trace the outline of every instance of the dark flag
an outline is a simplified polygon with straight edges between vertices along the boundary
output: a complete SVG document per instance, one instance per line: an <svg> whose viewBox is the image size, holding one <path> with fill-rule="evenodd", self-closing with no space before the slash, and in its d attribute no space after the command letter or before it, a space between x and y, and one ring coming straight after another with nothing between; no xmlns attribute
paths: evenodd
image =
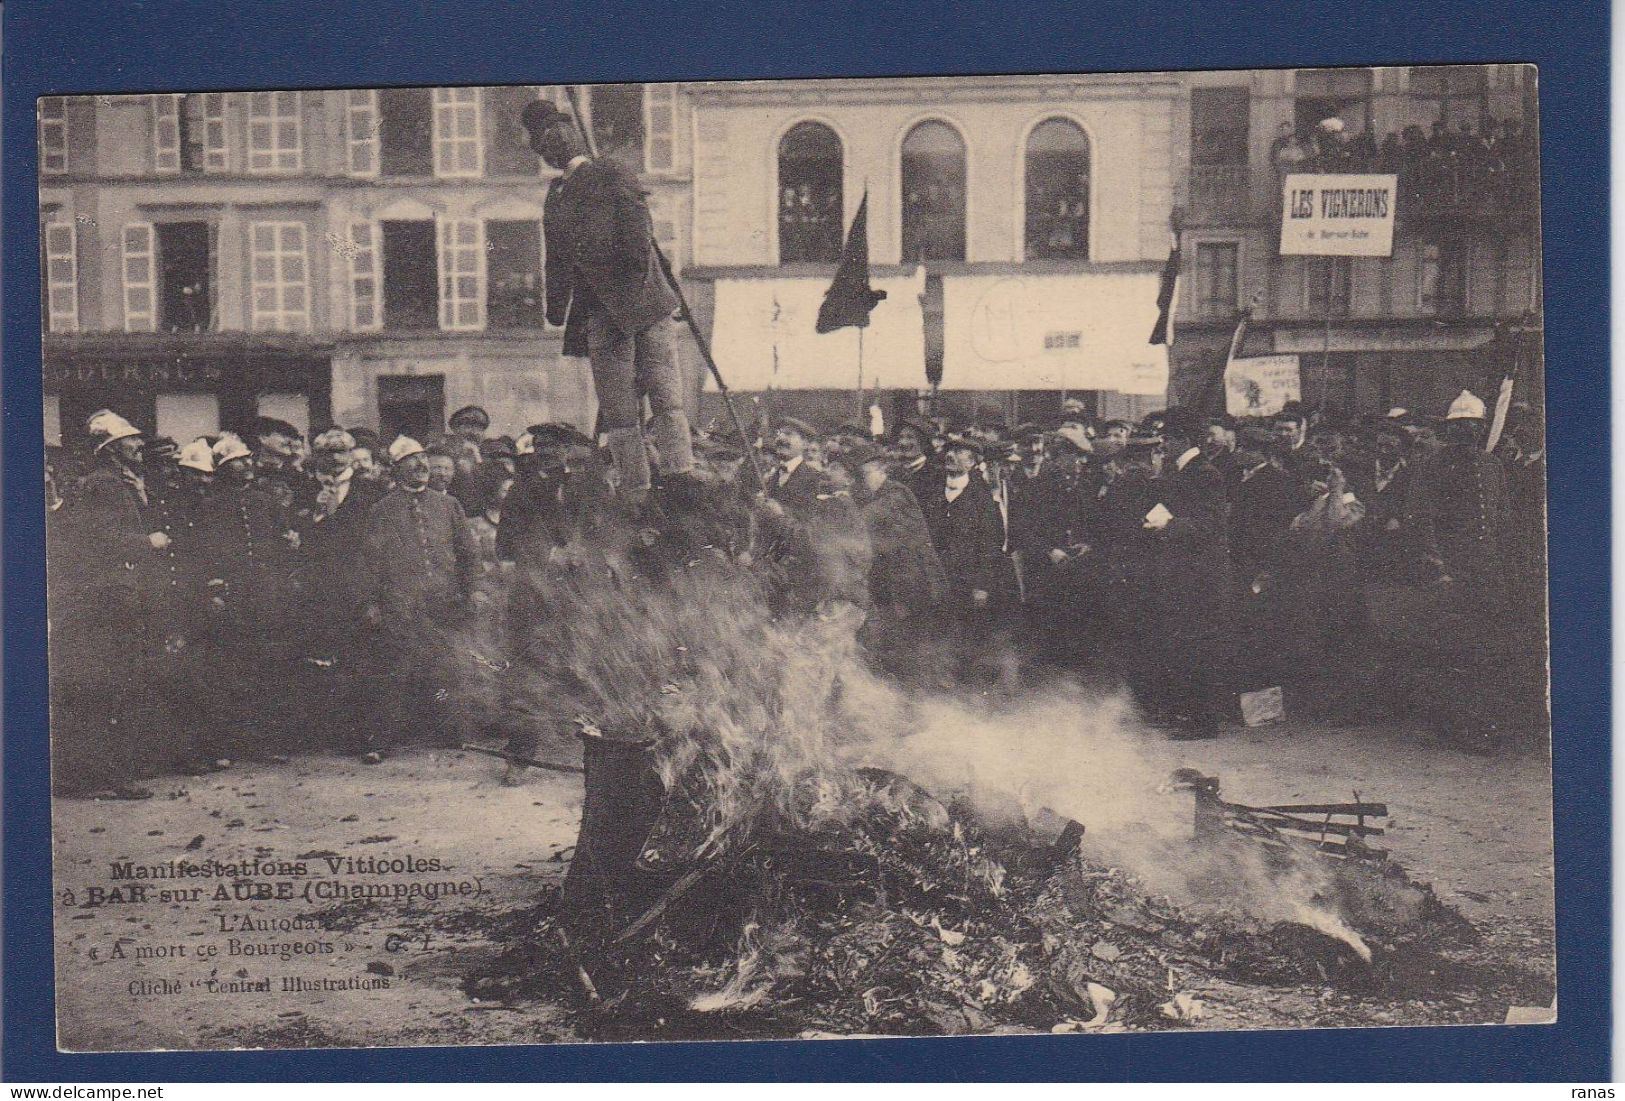
<svg viewBox="0 0 1625 1101"><path fill-rule="evenodd" d="M1173 337L1173 318L1181 261L1178 232L1171 233L1170 252L1162 272L1157 299L1158 315L1149 339L1151 345L1170 345Z"/></svg>
<svg viewBox="0 0 1625 1101"><path fill-rule="evenodd" d="M816 323L816 332L820 334L851 326L862 328L868 327L871 310L887 296L886 292L873 290L870 285L867 234L867 194L866 190L848 233L838 268L821 306Z"/></svg>

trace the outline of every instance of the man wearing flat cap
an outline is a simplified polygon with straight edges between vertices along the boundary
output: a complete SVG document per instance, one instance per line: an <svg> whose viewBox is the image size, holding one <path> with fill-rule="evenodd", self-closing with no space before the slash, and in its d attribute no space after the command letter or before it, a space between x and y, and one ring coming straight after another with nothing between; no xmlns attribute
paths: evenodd
<svg viewBox="0 0 1625 1101"><path fill-rule="evenodd" d="M759 503L758 514L762 539L757 560L783 573L789 606L802 611L811 610L827 600L844 595L851 579L842 575L840 549L830 537L831 533L857 531L861 526L850 496L838 493L828 476L809 462L806 452L818 433L809 423L793 417L782 417L774 432L772 448L778 465L767 476L767 496Z"/></svg>
<svg viewBox="0 0 1625 1101"><path fill-rule="evenodd" d="M591 529L600 517L609 491L598 472L577 458L591 449L591 441L572 426L555 422L530 426L516 442L517 478L504 503L496 539L498 559L518 563L521 578L545 564L550 554Z"/></svg>
<svg viewBox="0 0 1625 1101"><path fill-rule="evenodd" d="M684 405L685 382L676 357L676 327L672 317L680 302L661 269L646 197L633 170L611 157L591 159L583 148L573 118L548 101L529 103L522 117L533 150L562 175L549 186L544 203L546 312L549 323L565 327L564 354L589 357L600 418L624 492L636 502L649 493L651 474L640 422L641 397L648 396L653 413L653 428L663 476L688 475L694 467L688 418Z"/></svg>
<svg viewBox="0 0 1625 1101"><path fill-rule="evenodd" d="M439 448L453 460L454 468L448 492L459 500L468 516L475 516L481 507L477 478L478 471L485 458L482 446L490 426L490 416L481 406L469 405L455 410L448 420L448 430Z"/></svg>
<svg viewBox="0 0 1625 1101"><path fill-rule="evenodd" d="M871 554L866 581L871 610L860 637L879 667L898 675L911 671L917 633L930 630L933 614L945 595L946 578L919 505L909 488L889 476L889 456L872 442L856 441L841 454L839 462L853 479L852 495L867 534Z"/></svg>

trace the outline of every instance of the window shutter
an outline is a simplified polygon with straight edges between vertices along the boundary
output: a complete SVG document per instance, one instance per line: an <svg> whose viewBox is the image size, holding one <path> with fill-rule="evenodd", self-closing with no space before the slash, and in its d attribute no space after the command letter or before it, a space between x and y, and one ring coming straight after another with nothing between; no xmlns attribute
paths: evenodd
<svg viewBox="0 0 1625 1101"><path fill-rule="evenodd" d="M180 169L179 109L181 96L173 94L153 94L151 98L153 135L154 169L156 173L177 173Z"/></svg>
<svg viewBox="0 0 1625 1101"><path fill-rule="evenodd" d="M41 97L38 109L39 166L42 174L62 174L67 172L67 116L66 99L62 97Z"/></svg>
<svg viewBox="0 0 1625 1101"><path fill-rule="evenodd" d="M72 223L48 223L45 228L49 330L55 333L70 333L79 331L77 288L76 227Z"/></svg>
<svg viewBox="0 0 1625 1101"><path fill-rule="evenodd" d="M347 173L356 177L374 178L379 175L380 151L378 94L376 90L353 90L345 93L346 99Z"/></svg>
<svg viewBox="0 0 1625 1101"><path fill-rule="evenodd" d="M229 156L227 112L229 93L203 93L202 98L203 153L203 167L206 172L226 172L230 169Z"/></svg>
<svg viewBox="0 0 1625 1101"><path fill-rule="evenodd" d="M484 314L486 263L483 221L472 219L443 218L439 221L440 327L445 330L473 331L485 328Z"/></svg>
<svg viewBox="0 0 1625 1101"><path fill-rule="evenodd" d="M156 330L154 227L151 223L138 222L125 224L122 237L124 321L125 332L151 332Z"/></svg>
<svg viewBox="0 0 1625 1101"><path fill-rule="evenodd" d="M651 173L671 172L675 166L674 140L675 136L676 86L671 84L645 84L644 93L645 169Z"/></svg>
<svg viewBox="0 0 1625 1101"><path fill-rule="evenodd" d="M305 224L298 222L261 222L250 225L251 258L252 330L303 331L310 329L310 303Z"/></svg>
<svg viewBox="0 0 1625 1101"><path fill-rule="evenodd" d="M377 223L369 221L353 221L349 228L349 239L345 251L349 258L351 281L351 324L354 331L380 330L383 323Z"/></svg>
<svg viewBox="0 0 1625 1101"><path fill-rule="evenodd" d="M477 177L483 173L483 154L480 120L479 88L436 88L434 92L434 165L436 177Z"/></svg>

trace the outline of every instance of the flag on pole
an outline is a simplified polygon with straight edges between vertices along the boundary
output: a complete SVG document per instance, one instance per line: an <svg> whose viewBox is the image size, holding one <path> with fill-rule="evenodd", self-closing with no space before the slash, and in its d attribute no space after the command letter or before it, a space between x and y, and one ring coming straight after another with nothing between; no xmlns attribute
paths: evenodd
<svg viewBox="0 0 1625 1101"><path fill-rule="evenodd" d="M1259 301L1256 294L1250 304L1239 312L1237 323L1228 348L1225 366L1227 371L1232 362L1240 356L1252 315Z"/></svg>
<svg viewBox="0 0 1625 1101"><path fill-rule="evenodd" d="M1484 448L1485 452L1493 452L1498 444L1504 431L1516 380L1522 365L1522 355L1529 335L1525 329L1517 329L1512 332L1510 363L1499 388Z"/></svg>
<svg viewBox="0 0 1625 1101"><path fill-rule="evenodd" d="M1510 374L1502 380L1495 404L1492 420L1486 440L1484 450L1488 453L1492 453L1498 444L1504 431L1513 391L1515 379Z"/></svg>
<svg viewBox="0 0 1625 1101"><path fill-rule="evenodd" d="M1211 384L1204 390L1200 407L1223 411L1226 404L1226 391L1229 384L1230 365L1240 357L1251 318L1261 299L1261 291L1238 314L1236 325L1231 338L1224 363Z"/></svg>
<svg viewBox="0 0 1625 1101"><path fill-rule="evenodd" d="M854 217L846 238L839 265L819 311L815 328L818 334L828 333L844 327L867 328L873 308L887 297L886 292L872 289L870 282L867 230L867 190Z"/></svg>
<svg viewBox="0 0 1625 1101"><path fill-rule="evenodd" d="M1149 339L1150 345L1170 345L1174 338L1174 314L1181 263L1181 253L1177 229L1170 234L1170 252L1161 275L1157 299L1158 315Z"/></svg>

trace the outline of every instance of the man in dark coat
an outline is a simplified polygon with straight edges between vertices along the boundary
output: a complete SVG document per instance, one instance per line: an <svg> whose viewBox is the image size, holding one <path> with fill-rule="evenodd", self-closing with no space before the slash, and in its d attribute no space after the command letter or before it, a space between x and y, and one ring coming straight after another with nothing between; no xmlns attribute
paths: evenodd
<svg viewBox="0 0 1625 1101"><path fill-rule="evenodd" d="M497 536L498 559L517 563L522 574L545 563L549 552L589 533L602 517L610 490L600 474L582 459L590 453L591 441L569 425L553 423L530 426L517 442L517 478L504 503Z"/></svg>
<svg viewBox="0 0 1625 1101"><path fill-rule="evenodd" d="M633 170L610 155L592 160L582 148L573 118L546 100L528 104L522 116L533 148L549 166L564 173L549 187L544 203L546 315L551 324L565 326L564 353L589 357L601 424L620 475L622 492L635 500L649 492L651 478L640 419L640 396L647 395L652 408L655 440L663 475L685 475L695 468L684 397L686 385L676 358L676 326L671 316L680 304L660 265L646 196Z"/></svg>
<svg viewBox="0 0 1625 1101"><path fill-rule="evenodd" d="M354 464L355 438L342 428L332 428L312 440L312 467L317 491L309 510L300 518L297 575L302 616L297 633L301 651L305 706L312 734L333 734L345 741L358 741L366 728L374 705L366 678L371 634L364 622L364 612L370 597L371 568L367 543L370 510L385 494L376 481L359 476Z"/></svg>
<svg viewBox="0 0 1625 1101"><path fill-rule="evenodd" d="M963 623L991 612L998 603L1009 600L1012 586L1009 563L1003 553L1004 532L1000 512L987 482L975 472L983 453L980 445L964 437L953 437L945 446L943 474L934 488L919 502L947 578L947 612Z"/></svg>
<svg viewBox="0 0 1625 1101"><path fill-rule="evenodd" d="M1545 734L1544 624L1517 600L1511 569L1509 497L1503 460L1484 451L1486 403L1464 390L1450 406L1442 430L1443 446L1417 464L1407 500L1407 522L1434 577L1424 594L1428 606L1417 614L1429 624L1425 662L1442 679L1417 706L1441 726L1445 735L1466 748L1483 751L1511 730Z"/></svg>
<svg viewBox="0 0 1625 1101"><path fill-rule="evenodd" d="M899 620L927 615L945 596L946 578L919 504L907 487L890 477L888 456L869 443L850 447L841 457L861 488L858 495L859 510L869 534L872 551L869 588L871 604L877 614L888 614Z"/></svg>
<svg viewBox="0 0 1625 1101"><path fill-rule="evenodd" d="M1414 470L1409 457L1409 436L1396 417L1383 417L1372 427L1369 449L1347 473L1349 487L1366 506L1367 513L1358 533L1363 574L1370 580L1392 582L1404 579L1416 555L1410 533L1404 524L1406 503Z"/></svg>
<svg viewBox="0 0 1625 1101"><path fill-rule="evenodd" d="M1155 480L1154 460L1160 437L1127 436L1101 439L1095 455L1104 460L1088 518L1092 549L1082 560L1090 587L1100 594L1104 624L1109 634L1103 655L1106 666L1118 672L1133 687L1155 682L1157 633L1149 612L1152 604L1151 578L1155 533L1145 528L1145 517L1159 501L1160 489Z"/></svg>
<svg viewBox="0 0 1625 1101"><path fill-rule="evenodd" d="M808 443L817 435L810 425L795 418L782 418L774 434L774 452L779 464L768 477L768 493L758 507L763 540L760 559L782 575L786 607L807 613L828 601L837 600L865 604L866 577L853 575L851 542L863 532L850 493L840 493L823 472L813 467L806 458Z"/></svg>
<svg viewBox="0 0 1625 1101"><path fill-rule="evenodd" d="M490 427L490 416L481 406L471 405L457 409L448 420L448 429L441 447L454 461L454 473L449 491L459 502L470 517L477 515L483 506L478 489L478 472L485 458L483 451L486 433Z"/></svg>
<svg viewBox="0 0 1625 1101"><path fill-rule="evenodd" d="M366 554L370 510L387 492L375 482L358 476L352 459L356 441L350 433L336 427L319 435L313 442L314 477L318 488L311 511L300 526L300 571L307 613L343 631L343 625L359 621L369 599L370 570Z"/></svg>
<svg viewBox="0 0 1625 1101"><path fill-rule="evenodd" d="M1229 539L1238 581L1248 587L1278 569L1291 523L1312 501L1308 485L1296 472L1297 464L1284 437L1250 440L1237 454L1235 479L1230 487Z"/></svg>
<svg viewBox="0 0 1625 1101"><path fill-rule="evenodd" d="M88 418L87 431L94 444L94 466L62 509L52 515L53 552L48 572L51 667L53 781L62 789L126 781L135 770L153 763L153 734L166 730L169 719L152 690L153 674L161 667L166 629L160 598L165 572L161 555L168 539L150 515L150 500L141 460L143 441L140 431L118 414L102 409Z"/></svg>
<svg viewBox="0 0 1625 1101"><path fill-rule="evenodd" d="M922 500L927 493L935 489L940 479L940 471L930 454L931 428L917 421L905 419L898 425L893 445L893 452L896 464L892 477L897 482L910 490L917 500Z"/></svg>
<svg viewBox="0 0 1625 1101"><path fill-rule="evenodd" d="M1034 642L1046 660L1068 668L1080 666L1087 632L1100 621L1099 608L1092 600L1084 558L1090 551L1087 514L1093 491L1087 463L1093 444L1074 424L1050 436L1049 453L1035 478L1018 477L1010 482L1009 544L1020 565L1026 619L1034 631Z"/></svg>
<svg viewBox="0 0 1625 1101"><path fill-rule="evenodd" d="M1504 463L1482 450L1485 404L1465 390L1452 406L1445 422L1444 446L1415 472L1407 503L1407 514L1422 553L1444 579L1470 587L1478 595L1488 600L1507 580L1503 545L1508 511L1508 495Z"/></svg>
<svg viewBox="0 0 1625 1101"><path fill-rule="evenodd" d="M231 433L222 433L213 447L216 480L202 515L202 554L207 576L206 591L215 609L232 622L232 633L249 632L262 645L281 644L287 617L293 612L289 606L293 545L298 541L280 497L259 484L255 459L243 440Z"/></svg>
<svg viewBox="0 0 1625 1101"><path fill-rule="evenodd" d="M193 638L203 606L199 518L206 499L199 484L181 468L179 451L170 440L153 440L142 452L142 472L148 500L147 516L154 533L162 533L159 555L163 568L156 600L162 605L170 651L183 647ZM199 458L197 447L189 444L188 455L194 462ZM208 451L205 441L196 441L206 458Z"/></svg>
<svg viewBox="0 0 1625 1101"><path fill-rule="evenodd" d="M272 494L288 517L296 519L308 514L317 488L313 478L303 469L307 450L304 436L297 427L282 419L261 416L250 419L240 436L252 452L255 478L259 492Z"/></svg>
<svg viewBox="0 0 1625 1101"><path fill-rule="evenodd" d="M1227 534L1227 505L1223 476L1201 455L1202 421L1187 409L1171 409L1163 419L1164 467L1155 484L1160 501L1144 517L1143 526L1152 534L1151 591L1160 669L1153 691L1176 725L1174 738L1216 738L1220 719L1225 710L1233 628L1231 564Z"/></svg>
<svg viewBox="0 0 1625 1101"><path fill-rule="evenodd" d="M209 620L203 645L210 672L204 684L210 694L213 716L197 749L205 758L233 758L247 749L264 749L297 726L287 708L271 704L290 691L293 663L299 659L296 630L299 608L295 598L293 567L297 536L279 490L260 485L253 454L242 439L230 432L219 435L211 451L216 473L198 522L201 572Z"/></svg>

